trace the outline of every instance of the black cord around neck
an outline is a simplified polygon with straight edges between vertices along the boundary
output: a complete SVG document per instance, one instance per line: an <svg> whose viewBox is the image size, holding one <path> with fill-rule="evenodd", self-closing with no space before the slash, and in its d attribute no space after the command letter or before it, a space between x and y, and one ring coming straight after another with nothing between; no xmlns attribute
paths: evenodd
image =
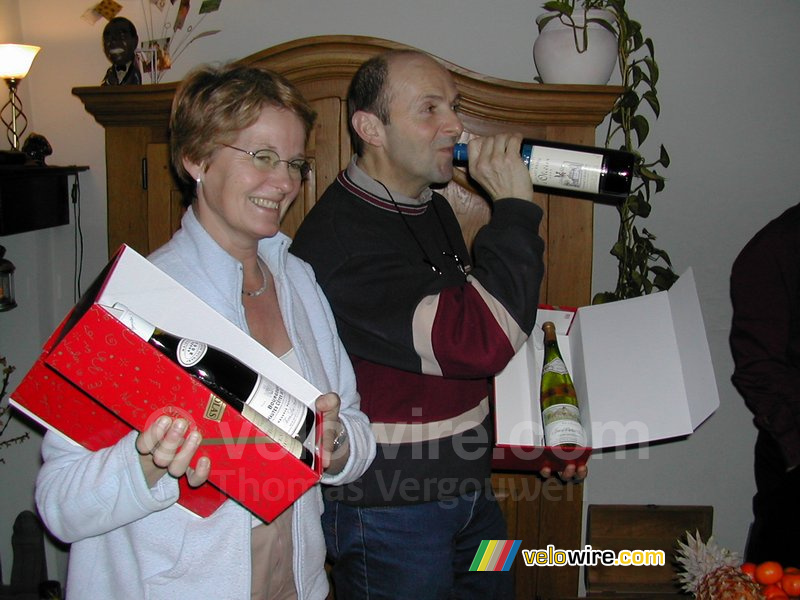
<svg viewBox="0 0 800 600"><path fill-rule="evenodd" d="M442 270L433 262L417 236L414 232L410 224L389 190L381 181L375 180L385 191L390 201L417 245L424 257L424 261L437 275L442 275ZM455 262L457 267L466 278L467 270L462 262L446 229L433 199L429 202L433 207L434 212L450 249L450 254L443 250L441 255L451 257Z"/></svg>

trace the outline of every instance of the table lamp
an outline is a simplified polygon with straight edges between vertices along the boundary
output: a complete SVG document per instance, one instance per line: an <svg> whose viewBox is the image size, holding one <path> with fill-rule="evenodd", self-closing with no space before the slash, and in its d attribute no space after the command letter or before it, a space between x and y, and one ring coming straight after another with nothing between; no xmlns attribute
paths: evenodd
<svg viewBox="0 0 800 600"><path fill-rule="evenodd" d="M0 44L0 78L4 78L9 89L9 99L0 112L0 117L7 130L7 138L11 145L12 153L19 153L24 159L24 155L19 151L20 137L27 127L27 119L22 109L22 103L16 92L19 81L27 75L33 61L40 49L38 46L15 44ZM10 108L10 117L5 116Z"/></svg>

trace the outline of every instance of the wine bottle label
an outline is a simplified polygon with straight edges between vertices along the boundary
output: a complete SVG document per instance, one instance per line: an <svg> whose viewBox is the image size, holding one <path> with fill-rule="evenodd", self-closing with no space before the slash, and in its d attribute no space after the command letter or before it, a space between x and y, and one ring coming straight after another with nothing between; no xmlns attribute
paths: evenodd
<svg viewBox="0 0 800 600"><path fill-rule="evenodd" d="M602 171L603 156L599 154L539 146L533 146L530 157L529 170L532 182L536 185L595 194L599 193L600 176Z"/></svg>
<svg viewBox="0 0 800 600"><path fill-rule="evenodd" d="M301 443L271 422L261 414L245 404L241 413L243 417L252 423L291 454L297 458L301 458L303 447Z"/></svg>
<svg viewBox="0 0 800 600"><path fill-rule="evenodd" d="M545 439L548 446L571 445L586 446L586 436L580 421L580 416L578 407L568 404L556 404L543 410L542 415L544 426Z"/></svg>
<svg viewBox="0 0 800 600"><path fill-rule="evenodd" d="M553 372L562 375L568 375L568 371L565 364L561 358L557 357L545 364L543 368L543 373L549 373Z"/></svg>
<svg viewBox="0 0 800 600"><path fill-rule="evenodd" d="M199 363L205 355L208 349L207 344L198 341L186 339L181 339L177 345L176 358L179 364L186 368L191 367Z"/></svg>
<svg viewBox="0 0 800 600"><path fill-rule="evenodd" d="M256 384L245 403L278 427L292 436L296 436L303 426L308 408L301 401L287 393L281 388L275 385L265 377L259 375Z"/></svg>
<svg viewBox="0 0 800 600"><path fill-rule="evenodd" d="M133 313L124 305L120 303L116 303L111 307L106 307L111 313L116 318L137 335L145 341L149 340L156 330L155 326Z"/></svg>

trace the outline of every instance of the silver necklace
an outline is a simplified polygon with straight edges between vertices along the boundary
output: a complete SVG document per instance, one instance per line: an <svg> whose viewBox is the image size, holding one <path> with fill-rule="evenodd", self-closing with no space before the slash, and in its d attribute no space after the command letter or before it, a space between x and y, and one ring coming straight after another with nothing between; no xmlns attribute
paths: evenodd
<svg viewBox="0 0 800 600"><path fill-rule="evenodd" d="M242 287L242 294L251 297L257 297L263 294L266 290L268 286L268 282L267 275L261 262L258 258L257 260L257 264L261 273L263 281L263 285L257 290L253 291L247 291Z"/></svg>

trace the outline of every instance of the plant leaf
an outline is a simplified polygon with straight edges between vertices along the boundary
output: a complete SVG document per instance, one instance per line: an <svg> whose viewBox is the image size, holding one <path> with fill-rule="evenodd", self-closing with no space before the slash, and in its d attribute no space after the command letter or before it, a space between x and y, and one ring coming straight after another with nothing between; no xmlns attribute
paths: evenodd
<svg viewBox="0 0 800 600"><path fill-rule="evenodd" d="M666 268L658 266L652 266L651 270L655 276L653 280L654 286L661 290L668 290L680 277L670 269L672 268Z"/></svg>
<svg viewBox="0 0 800 600"><path fill-rule="evenodd" d="M216 29L218 30L209 30L198 34L191 38L187 44L187 45L201 38L210 36L218 33L222 30Z"/></svg>
<svg viewBox="0 0 800 600"><path fill-rule="evenodd" d="M647 137L650 129L649 124L647 120L644 116L640 115L635 115L632 120L632 126L636 133L638 145L641 146L644 141Z"/></svg>
<svg viewBox="0 0 800 600"><path fill-rule="evenodd" d="M548 11L554 12L566 15L571 17L573 13L574 7L572 3L570 2L559 0L548 0L543 4L543 8Z"/></svg>
<svg viewBox="0 0 800 600"><path fill-rule="evenodd" d="M660 147L660 157L659 161L665 168L669 166L671 161L666 149L662 144Z"/></svg>
<svg viewBox="0 0 800 600"><path fill-rule="evenodd" d="M635 110L638 106L640 101L638 94L633 90L626 90L622 95L618 101L618 108Z"/></svg>
<svg viewBox="0 0 800 600"><path fill-rule="evenodd" d="M656 117L660 116L660 103L654 90L650 90L645 92L641 97L648 102Z"/></svg>
<svg viewBox="0 0 800 600"><path fill-rule="evenodd" d="M592 300L592 305L609 303L615 301L619 299L614 293L610 292L602 292L595 295Z"/></svg>
<svg viewBox="0 0 800 600"><path fill-rule="evenodd" d="M649 37L645 41L645 45L647 45L649 52L650 57L654 58L655 51L654 50L654 46L652 41Z"/></svg>
<svg viewBox="0 0 800 600"><path fill-rule="evenodd" d="M643 218L647 218L651 212L652 208L649 202L648 202L642 198L641 201L637 202L637 216Z"/></svg>
<svg viewBox="0 0 800 600"><path fill-rule="evenodd" d="M558 18L558 15L548 15L540 17L536 20L539 32L541 33L544 28L548 23L554 19Z"/></svg>
<svg viewBox="0 0 800 600"><path fill-rule="evenodd" d="M649 69L650 77L652 84L655 85L659 78L659 69L657 64L653 58L648 56L643 60Z"/></svg>
<svg viewBox="0 0 800 600"><path fill-rule="evenodd" d="M639 50L642 46L644 42L643 36L641 30L641 24L635 21L630 21L629 26L630 31L629 36L633 41L634 46L633 49L635 51Z"/></svg>
<svg viewBox="0 0 800 600"><path fill-rule="evenodd" d="M662 176L646 167L643 164L640 168L640 174L642 177L652 181L656 181L660 179L663 180Z"/></svg>
<svg viewBox="0 0 800 600"><path fill-rule="evenodd" d="M650 259L655 260L660 259L664 261L669 265L671 264L668 254L663 250L653 247L651 254ZM651 271L653 269L651 266Z"/></svg>

